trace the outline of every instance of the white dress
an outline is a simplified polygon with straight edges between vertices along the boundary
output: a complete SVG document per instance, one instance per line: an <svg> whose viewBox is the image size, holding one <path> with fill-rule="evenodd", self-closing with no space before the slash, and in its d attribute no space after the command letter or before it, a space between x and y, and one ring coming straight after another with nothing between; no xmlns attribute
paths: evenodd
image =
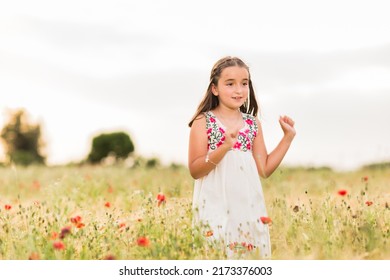
<svg viewBox="0 0 390 280"><path fill-rule="evenodd" d="M242 113L245 125L239 132L238 140L234 146L210 173L199 179L195 180L193 201L194 219L195 224L201 227L206 237L212 241L222 242L228 258L241 258L254 253L260 258L270 258L271 254L269 229L267 224L263 224L261 217L267 217L267 213L261 184L255 161L252 154L252 143L258 132L258 128L254 116ZM205 113L208 139L208 150L210 154L221 145L225 139L224 133L226 129L211 111Z"/></svg>

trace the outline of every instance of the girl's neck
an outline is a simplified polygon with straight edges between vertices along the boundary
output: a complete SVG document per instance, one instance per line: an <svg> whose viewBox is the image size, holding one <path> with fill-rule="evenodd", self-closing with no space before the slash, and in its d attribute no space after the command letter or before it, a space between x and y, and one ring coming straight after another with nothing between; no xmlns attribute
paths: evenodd
<svg viewBox="0 0 390 280"><path fill-rule="evenodd" d="M228 108L222 109L223 107L219 106L218 107L214 109L214 113L217 118L221 123L221 124L227 128L240 129L242 128L243 124L243 120L242 115L239 109L233 110Z"/></svg>
<svg viewBox="0 0 390 280"><path fill-rule="evenodd" d="M228 119L233 120L234 120L241 116L240 110L238 109L232 109L221 106L217 106L214 110L215 113L221 117L228 120Z"/></svg>

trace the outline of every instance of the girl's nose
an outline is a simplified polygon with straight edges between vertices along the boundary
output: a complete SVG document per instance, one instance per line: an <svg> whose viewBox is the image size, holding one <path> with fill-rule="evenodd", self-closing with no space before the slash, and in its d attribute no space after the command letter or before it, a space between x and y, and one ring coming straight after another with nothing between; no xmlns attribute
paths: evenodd
<svg viewBox="0 0 390 280"><path fill-rule="evenodd" d="M242 94L243 90L242 86L238 85L235 87L235 92L239 94Z"/></svg>

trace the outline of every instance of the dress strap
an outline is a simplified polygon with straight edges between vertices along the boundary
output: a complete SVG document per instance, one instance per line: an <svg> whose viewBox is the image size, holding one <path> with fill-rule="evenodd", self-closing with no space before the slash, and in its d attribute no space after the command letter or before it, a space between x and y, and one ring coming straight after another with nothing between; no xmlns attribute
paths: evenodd
<svg viewBox="0 0 390 280"><path fill-rule="evenodd" d="M243 114L244 120L249 127L251 131L255 132L256 135L258 132L258 126L256 120L254 116L249 114Z"/></svg>
<svg viewBox="0 0 390 280"><path fill-rule="evenodd" d="M206 128L207 130L212 127L213 123L215 123L215 119L210 111L206 111L208 112L204 112L204 114L206 118Z"/></svg>

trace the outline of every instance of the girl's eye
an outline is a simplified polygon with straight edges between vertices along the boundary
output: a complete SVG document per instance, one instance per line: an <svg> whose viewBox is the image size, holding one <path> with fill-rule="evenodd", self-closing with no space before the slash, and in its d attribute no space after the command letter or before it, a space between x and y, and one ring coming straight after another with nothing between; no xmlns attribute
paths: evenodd
<svg viewBox="0 0 390 280"><path fill-rule="evenodd" d="M245 86L247 86L249 84L245 82L245 83L242 84Z"/></svg>
<svg viewBox="0 0 390 280"><path fill-rule="evenodd" d="M227 86L232 86L234 84L232 83L228 83Z"/></svg>

